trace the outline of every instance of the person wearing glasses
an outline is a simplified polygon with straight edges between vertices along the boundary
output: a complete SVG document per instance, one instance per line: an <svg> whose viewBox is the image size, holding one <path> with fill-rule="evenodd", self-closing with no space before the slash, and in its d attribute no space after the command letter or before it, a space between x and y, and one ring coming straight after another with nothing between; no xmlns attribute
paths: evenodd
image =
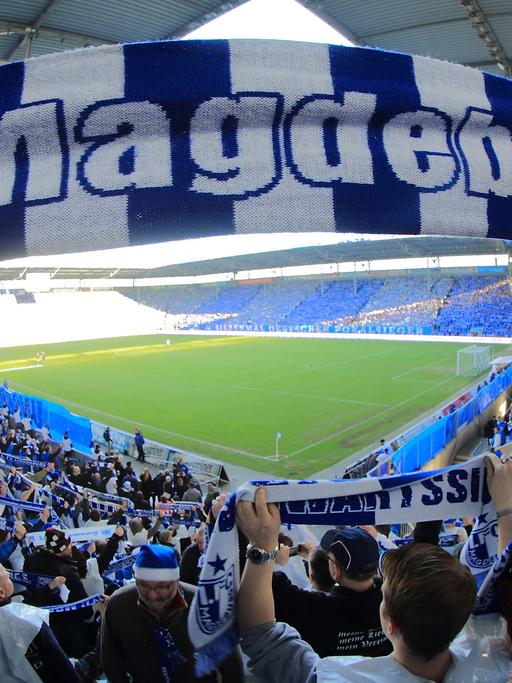
<svg viewBox="0 0 512 683"><path fill-rule="evenodd" d="M116 591L108 601L102 622L101 645L101 659L105 673L110 683L157 683L171 681L187 683L196 680L194 673L194 651L187 632L187 615L196 587L180 584L177 558L174 550L167 545L142 545L134 563L135 582ZM219 669L223 682L238 683L243 680L243 669L238 651L237 652L226 659ZM207 682L218 680L215 673Z"/></svg>

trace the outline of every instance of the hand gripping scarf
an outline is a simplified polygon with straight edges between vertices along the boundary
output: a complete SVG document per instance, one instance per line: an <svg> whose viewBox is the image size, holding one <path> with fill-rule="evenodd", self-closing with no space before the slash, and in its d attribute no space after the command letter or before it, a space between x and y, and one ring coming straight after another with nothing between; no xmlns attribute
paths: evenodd
<svg viewBox="0 0 512 683"><path fill-rule="evenodd" d="M253 501L256 488L261 485L266 489L268 501L278 504L283 524L338 525L398 524L406 522L438 520L469 516L479 519L474 529L480 528L478 543L480 563L478 567L470 566L474 573L488 570L494 564L497 554L496 515L488 492L484 458L481 456L464 464L427 472L418 472L387 477L331 481L254 481L243 485L228 499L217 520L209 543L197 591L189 615L189 634L197 652L196 673L199 677L212 670L228 655L238 642L238 635L235 623L235 599L239 578L238 535L235 520L236 503L241 500ZM489 533L483 533L481 526L483 517Z"/></svg>

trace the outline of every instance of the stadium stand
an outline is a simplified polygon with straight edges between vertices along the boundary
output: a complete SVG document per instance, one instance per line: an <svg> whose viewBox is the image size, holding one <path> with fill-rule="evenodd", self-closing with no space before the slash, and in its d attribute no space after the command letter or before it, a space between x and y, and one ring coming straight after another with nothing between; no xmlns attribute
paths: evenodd
<svg viewBox="0 0 512 683"><path fill-rule="evenodd" d="M118 290L122 295L134 300L138 303L160 310L166 313L175 314L191 313L202 303L211 299L214 295L214 290L210 287L197 287L193 288L176 286L178 287L157 287L123 288Z"/></svg>
<svg viewBox="0 0 512 683"><path fill-rule="evenodd" d="M274 324L283 322L315 288L318 283L305 280L270 283L262 286L258 293L240 312L236 318L236 323L259 324Z"/></svg>
<svg viewBox="0 0 512 683"><path fill-rule="evenodd" d="M512 303L511 278L495 274L476 275L445 275L429 278L424 275L382 278L325 280L316 278L279 280L265 283L126 288L112 291L63 292L0 294L0 316L11 323L3 329L1 346L90 338L150 333L158 331L214 329L219 325L233 324L239 329L268 328L295 331L304 329L321 332L352 325L353 331L385 331L381 326L394 325L403 333L407 325L439 335L457 335L512 336L512 317L509 313ZM60 329L47 324L49 320L63 320L64 338Z"/></svg>
<svg viewBox="0 0 512 683"><path fill-rule="evenodd" d="M252 300L261 292L261 285L254 285L226 285L218 288L214 297L200 305L194 311L199 315L213 315L220 316L223 314L228 318L233 317L249 305Z"/></svg>
<svg viewBox="0 0 512 683"><path fill-rule="evenodd" d="M448 335L457 335L476 334L500 336L512 336L512 317L510 313L512 301L512 280L494 275L477 275L475 276L463 276L456 279L448 297L440 310L435 325L437 333Z"/></svg>
<svg viewBox="0 0 512 683"><path fill-rule="evenodd" d="M432 324L442 304L442 300L448 293L452 285L452 279L443 277L433 281L429 278L421 277L391 277L385 280L383 285L371 298L351 322L356 322L360 324L379 323L385 323L414 324L427 326Z"/></svg>
<svg viewBox="0 0 512 683"><path fill-rule="evenodd" d="M32 292L28 292L24 290L19 290L15 292L14 291L14 295L18 304L22 304L25 303L30 304L35 302L34 294Z"/></svg>
<svg viewBox="0 0 512 683"><path fill-rule="evenodd" d="M322 331L329 326L407 324L431 328L438 334L477 334L507 336L512 335L512 324L506 311L512 301L509 278L496 275L444 275L435 277L419 276L335 280L312 279L255 284L232 284L221 287L201 286L148 289L136 295L128 289L121 292L141 302L167 312L175 328L202 329L229 322L237 325L256 326L264 325L297 328L306 327Z"/></svg>
<svg viewBox="0 0 512 683"><path fill-rule="evenodd" d="M204 538L208 515L217 516L227 496L211 486L204 492L181 460L169 470L138 473L116 454L96 460L77 461L74 451L64 455L61 445L36 429L26 430L22 422L11 428L13 415L5 408L0 415L0 520L0 616L7 614L14 580L23 601L9 619L22 618L33 606L51 608L46 647L35 641L41 680L93 681L106 674L108 680L115 680L116 671L159 670L160 659L150 640L141 636L149 615L164 615L169 608L162 596L179 582L198 583L199 564L211 545L216 553L216 533ZM278 679L286 681L307 680L305 669L321 666L321 657L358 655L369 658L365 667L384 667L396 643L391 633L381 627L381 578L375 577L380 553L395 551L382 559L385 570L390 557L414 556L421 580L418 592L440 571L428 572L433 562L464 586L465 606L458 614L459 591L434 591L431 596L440 595L432 610L440 610L451 599L458 632L472 610L477 588L470 571L457 560L472 539L473 525L467 521L448 519L443 522L421 522L388 527L340 528L316 532L304 526L287 532L300 539L299 552L310 565L310 581L288 555L293 539L283 536L275 573L256 572L272 584L254 586L252 601L275 601L279 629L286 629L286 640L299 637L293 629L298 628L310 656L301 663L301 673ZM512 465L493 458L498 471L490 488L495 507L502 505L512 486ZM252 556L248 554L248 563L239 594L239 625L242 633L248 629L248 614L261 614L249 607L246 583L250 583ZM250 636L243 636L243 648L253 659L250 666L267 681L279 680L268 670L264 646L255 654ZM169 621L175 638L193 662L193 648L184 626L189 608L184 600L176 609L184 614L181 622ZM251 503L246 503L238 522L247 539L258 547L264 545L260 523L248 524ZM510 663L501 645L495 650L487 648L485 664L492 671L510 671ZM245 680L241 661L236 650L222 667L229 672L221 679L234 682ZM498 518L501 547L512 539L512 528L504 515ZM107 605L100 605L101 622L91 620L91 604L97 604L101 594L109 596ZM350 574L343 554L335 549L338 542L350 550ZM59 587L63 583L71 591L65 608ZM177 667L192 680L192 670L181 659ZM282 648L280 638L274 643L272 668ZM439 626L438 618L428 621L433 633ZM58 678L43 677L58 666ZM182 583L182 591L189 601L188 585ZM272 533L279 531L279 521L275 518ZM454 636L444 636L446 649ZM107 523L111 532L101 537ZM333 575L336 585L324 578ZM503 592L496 598L504 605ZM337 637L343 627L344 639ZM266 631L258 629L258 638ZM459 668L464 657L457 658Z"/></svg>
<svg viewBox="0 0 512 683"><path fill-rule="evenodd" d="M371 279L364 281L326 281L319 283L313 293L302 302L290 316L286 319L286 323L292 325L327 325L342 320L349 319L357 314L370 298L382 285L382 280Z"/></svg>

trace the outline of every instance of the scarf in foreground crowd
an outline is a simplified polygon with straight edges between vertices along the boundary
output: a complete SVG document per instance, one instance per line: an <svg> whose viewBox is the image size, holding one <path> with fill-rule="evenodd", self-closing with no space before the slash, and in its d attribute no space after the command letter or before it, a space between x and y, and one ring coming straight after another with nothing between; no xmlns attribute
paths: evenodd
<svg viewBox="0 0 512 683"><path fill-rule="evenodd" d="M171 41L95 47L0 65L0 159L0 201L9 218L2 243L2 257L86 251L186 238L265 231L362 231L366 233L429 234L510 238L511 189L509 172L512 81L456 64L375 49L263 40L215 41ZM25 147L23 159L14 153L22 140Z"/></svg>
<svg viewBox="0 0 512 683"><path fill-rule="evenodd" d="M464 464L427 472L419 472L388 477L333 481L253 481L242 486L228 500L220 513L210 540L197 591L189 616L189 633L197 651L197 675L203 675L214 668L238 643L238 635L235 624L235 599L239 578L238 536L235 517L238 500L253 501L256 488L262 485L266 490L268 501L278 504L282 524L337 525L370 525L439 520L466 517L476 517L474 529L463 551L462 559L470 568L480 585L497 560L497 520L486 482L485 459L481 456ZM488 581L483 588L487 595L479 594L478 608L481 612L490 607L493 581ZM498 571L503 569L512 549L508 547L503 555Z"/></svg>

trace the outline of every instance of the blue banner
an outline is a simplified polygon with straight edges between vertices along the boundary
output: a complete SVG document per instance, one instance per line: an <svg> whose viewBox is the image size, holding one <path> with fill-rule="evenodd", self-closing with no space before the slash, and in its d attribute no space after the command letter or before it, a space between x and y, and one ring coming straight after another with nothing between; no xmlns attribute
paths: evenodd
<svg viewBox="0 0 512 683"><path fill-rule="evenodd" d="M55 403L36 397L9 390L2 386L0 390L0 400L7 405L12 414L19 405L22 418L27 415L32 416L33 424L39 429L45 425L50 425L52 437L56 440L61 440L64 432L68 431L75 449L83 453L89 453L92 436L91 421L87 418L73 414L66 408Z"/></svg>
<svg viewBox="0 0 512 683"><path fill-rule="evenodd" d="M392 458L394 466L397 472L412 472L418 470L434 457L449 443L453 440L461 427L470 423L479 414L489 407L512 383L512 368L508 368L495 377L492 382L482 386L474 398L454 412L445 416L413 437L394 452ZM374 475L378 474L377 470Z"/></svg>

